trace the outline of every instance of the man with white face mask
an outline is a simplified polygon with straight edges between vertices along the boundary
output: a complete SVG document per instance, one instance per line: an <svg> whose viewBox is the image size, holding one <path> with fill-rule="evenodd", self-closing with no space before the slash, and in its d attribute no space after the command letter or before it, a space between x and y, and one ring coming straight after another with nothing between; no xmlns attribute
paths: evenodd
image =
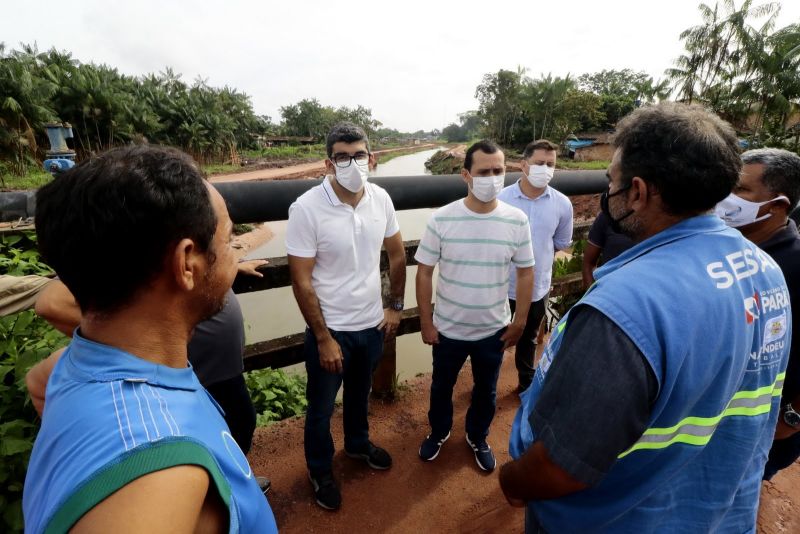
<svg viewBox="0 0 800 534"><path fill-rule="evenodd" d="M433 346L433 371L429 413L430 433L420 446L419 455L424 461L432 461L437 457L443 443L449 438L453 420L452 391L466 358L470 357L474 384L470 408L466 416L466 441L471 448L480 469L492 472L497 462L486 440L496 407L496 387L504 350L514 345L524 330L532 289L534 260L526 216L520 210L498 201L497 196L504 184L505 166L504 154L494 142L483 140L467 149L462 176L468 187L467 197L440 208L432 215L415 256L418 263L416 293L420 314L421 335L424 342ZM510 325L511 314L507 300L509 267L513 269L517 277L517 299L520 312ZM433 269L439 263L436 293L436 308L432 310Z"/></svg>
<svg viewBox="0 0 800 534"><path fill-rule="evenodd" d="M332 472L334 445L330 431L330 420L338 390L343 383L344 448L348 456L364 460L372 469L387 470L393 464L390 455L369 441L368 400L373 372L382 354L384 336L395 335L403 305L405 281L405 252L392 201L383 189L367 181L369 166L374 163L365 132L358 126L346 122L335 125L327 137L327 175L321 184L300 196L290 208L286 236L286 246L294 294L307 325L304 348L308 381L306 394L308 401L304 439L306 461L317 504L326 509L335 510L341 506L341 494ZM379 264L382 245L387 250L390 270L390 306L383 310Z"/></svg>
<svg viewBox="0 0 800 534"><path fill-rule="evenodd" d="M786 150L768 148L747 151L741 156L744 164L740 178L731 195L718 204L715 211L728 225L739 229L743 235L769 254L781 268L787 283L790 303L796 317L800 308L800 234L794 221L789 218L789 214L797 205L800 198L800 156ZM764 479L769 480L780 470L787 467L800 457L800 360L800 335L795 335L792 339L788 366L782 393L781 410L775 437L764 472Z"/></svg>
<svg viewBox="0 0 800 534"><path fill-rule="evenodd" d="M518 392L524 391L531 383L534 373L534 361L537 333L545 312L545 306L549 295L555 251L567 249L571 244L573 228L573 209L569 198L548 185L554 174L557 145L547 140L537 140L528 144L524 150L522 165L523 177L516 183L504 189L497 198L522 210L528 218L536 263L532 296L533 302L528 312L526 327L515 349L515 360L519 382ZM508 295L512 313L519 314L524 310L517 309L516 294L516 277L512 268Z"/></svg>

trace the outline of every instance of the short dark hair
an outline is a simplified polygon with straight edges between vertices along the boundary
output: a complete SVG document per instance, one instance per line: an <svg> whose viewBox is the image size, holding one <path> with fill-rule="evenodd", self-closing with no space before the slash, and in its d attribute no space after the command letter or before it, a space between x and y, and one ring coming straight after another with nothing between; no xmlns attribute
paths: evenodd
<svg viewBox="0 0 800 534"><path fill-rule="evenodd" d="M473 161L473 154L478 151L488 154L493 154L503 150L494 141L485 139L475 143L469 147L465 155L464 166L466 170L471 172L471 168Z"/></svg>
<svg viewBox="0 0 800 534"><path fill-rule="evenodd" d="M541 149L547 151L557 151L558 147L555 143L545 139L541 139L530 142L524 149L522 157L526 160L532 156L535 150Z"/></svg>
<svg viewBox="0 0 800 534"><path fill-rule="evenodd" d="M326 146L327 154L329 158L333 155L333 145L338 142L351 143L362 141L366 143L367 149L369 152L369 141L366 133L361 127L353 123L344 121L346 122L340 122L334 125L328 134L326 142Z"/></svg>
<svg viewBox="0 0 800 534"><path fill-rule="evenodd" d="M707 211L731 192L738 180L742 164L736 135L732 127L717 116L699 106L668 102L642 107L619 121L613 142L621 152L620 163L623 185L629 184L636 175L659 190L666 211L674 215L691 215Z"/></svg>
<svg viewBox="0 0 800 534"><path fill-rule="evenodd" d="M762 180L766 188L775 195L784 194L789 200L790 206L788 212L796 207L800 198L800 156L787 150L775 148L764 148L746 151L741 156L744 164L764 164Z"/></svg>
<svg viewBox="0 0 800 534"><path fill-rule="evenodd" d="M214 255L209 249L217 226L217 220L202 174L193 160L178 150L162 147L142 145L114 149L83 162L61 175L38 191L35 222L40 252L75 297L83 312L111 313L124 305L165 268L164 262L169 250L184 238L192 239L200 250Z"/></svg>

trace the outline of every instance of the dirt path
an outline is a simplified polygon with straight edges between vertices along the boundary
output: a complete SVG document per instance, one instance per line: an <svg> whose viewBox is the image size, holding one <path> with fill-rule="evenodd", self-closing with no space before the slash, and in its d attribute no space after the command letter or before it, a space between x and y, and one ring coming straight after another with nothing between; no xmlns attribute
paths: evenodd
<svg viewBox="0 0 800 534"><path fill-rule="evenodd" d="M387 472L374 471L343 454L341 408L337 407L332 424L337 450L334 460L334 472L342 486L343 504L339 512L325 512L313 502L305 467L303 449L303 418L288 420L257 431L249 458L256 474L270 476L273 487L269 500L282 533L352 533L371 532L406 533L410 532L517 533L523 530L523 511L508 506L500 491L496 473L486 474L479 471L464 439L463 425L471 384L471 372L467 364L459 379L454 396L455 411L453 432L438 458L430 463L424 463L417 456L418 446L428 431L427 416L430 375L422 376L407 383L401 399L391 404L376 401L371 404L371 439L390 450L395 465ZM758 528L760 534L800 533L800 464L796 464L766 484ZM508 437L519 400L513 392L516 380L513 357L507 353L498 385L498 411L488 440L501 464L508 460Z"/></svg>
<svg viewBox="0 0 800 534"><path fill-rule="evenodd" d="M292 179L312 177L316 177L325 173L325 160L318 161L279 168L265 169L227 174L216 175L209 177L209 181L213 183L222 183L239 181L258 180ZM379 150L372 152L377 155L400 151L417 150L422 150L436 147L441 145L433 144L424 144L426 145L410 146Z"/></svg>

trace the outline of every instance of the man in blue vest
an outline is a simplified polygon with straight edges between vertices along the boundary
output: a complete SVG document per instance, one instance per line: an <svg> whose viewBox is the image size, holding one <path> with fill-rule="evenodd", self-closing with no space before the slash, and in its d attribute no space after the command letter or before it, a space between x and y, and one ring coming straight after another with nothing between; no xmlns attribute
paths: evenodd
<svg viewBox="0 0 800 534"><path fill-rule="evenodd" d="M729 125L700 107L668 103L638 109L618 124L615 155L608 170L609 186L600 204L611 222L637 244L594 272L596 283L555 329L514 422L509 448L514 460L501 468L500 485L511 505L526 506L526 532L754 532L761 478L776 424L791 332L789 299L785 282L777 263L710 212L736 185L741 167L735 133Z"/></svg>
<svg viewBox="0 0 800 534"><path fill-rule="evenodd" d="M275 520L244 454L235 442L219 408L199 382L187 360L187 344L194 326L221 310L237 269L231 244L232 226L223 198L202 177L198 166L187 156L173 149L145 146L117 148L78 165L37 192L36 226L40 251L75 298L81 310L80 325L48 380L41 429L34 444L22 497L26 532L222 532L276 532Z"/></svg>

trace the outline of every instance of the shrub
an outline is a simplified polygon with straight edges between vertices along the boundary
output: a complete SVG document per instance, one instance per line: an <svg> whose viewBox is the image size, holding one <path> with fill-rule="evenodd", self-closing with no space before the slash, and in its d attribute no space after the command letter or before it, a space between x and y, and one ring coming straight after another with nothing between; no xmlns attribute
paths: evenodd
<svg viewBox="0 0 800 534"><path fill-rule="evenodd" d="M264 369L245 373L245 378L257 415L257 426L265 426L272 422L295 416L305 414L307 403L305 394L306 378L301 375L287 373L279 369Z"/></svg>

